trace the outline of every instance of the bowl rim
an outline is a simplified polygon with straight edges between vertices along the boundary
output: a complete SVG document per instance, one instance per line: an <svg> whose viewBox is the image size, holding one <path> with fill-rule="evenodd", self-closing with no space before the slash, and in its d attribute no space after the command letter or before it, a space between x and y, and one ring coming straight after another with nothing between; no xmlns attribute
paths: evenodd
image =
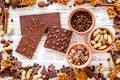
<svg viewBox="0 0 120 80"><path fill-rule="evenodd" d="M73 9L69 15L68 18L68 24L71 30L76 33L79 34L84 34L90 32L93 28L95 24L96 21L95 16L93 13L93 12L86 8L80 7L79 8ZM83 32L79 32L74 29L73 28L71 24L71 19L73 15L77 12L79 11L82 11L87 12L91 15L92 19L92 23L89 29Z"/></svg>
<svg viewBox="0 0 120 80"><path fill-rule="evenodd" d="M96 52L101 53L109 51L112 47L114 43L115 37L110 29L105 27L106 26L102 26L98 27L94 29L89 33L88 38L88 44L93 51ZM91 37L94 31L98 29L103 29L107 30L109 34L110 34L112 38L112 43L109 45L110 46L105 49L103 50L98 50L94 48L93 47L90 41L91 39Z"/></svg>
<svg viewBox="0 0 120 80"><path fill-rule="evenodd" d="M87 67L90 63L92 59L92 53L88 47L89 46L83 43L75 43L71 45L70 45L67 50L66 55L66 59L68 63L71 67L78 68L83 68ZM77 45L81 45L85 47L89 52L89 58L86 63L79 66L73 64L69 61L68 56L69 52L72 47L76 46Z"/></svg>

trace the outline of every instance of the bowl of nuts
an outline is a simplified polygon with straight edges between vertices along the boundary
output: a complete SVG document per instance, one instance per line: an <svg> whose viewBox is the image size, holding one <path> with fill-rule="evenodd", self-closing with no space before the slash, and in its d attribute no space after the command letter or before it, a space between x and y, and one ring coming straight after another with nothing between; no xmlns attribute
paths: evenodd
<svg viewBox="0 0 120 80"><path fill-rule="evenodd" d="M71 30L78 34L83 34L87 33L92 30L95 24L95 20L96 22L94 14L89 10L85 8L78 8L74 10L69 14L68 20L68 24Z"/></svg>
<svg viewBox="0 0 120 80"><path fill-rule="evenodd" d="M91 61L92 57L92 56L91 52L87 45L82 43L74 43L76 44L72 44L67 50L66 55L66 59L67 61L70 65L71 66L75 68L83 68L87 66L87 64L88 66Z"/></svg>
<svg viewBox="0 0 120 80"><path fill-rule="evenodd" d="M100 28L97 28L91 31L88 37L88 43L92 50L96 52L105 52L110 50L114 44L114 39L115 39L113 34L108 28L102 27L98 27Z"/></svg>

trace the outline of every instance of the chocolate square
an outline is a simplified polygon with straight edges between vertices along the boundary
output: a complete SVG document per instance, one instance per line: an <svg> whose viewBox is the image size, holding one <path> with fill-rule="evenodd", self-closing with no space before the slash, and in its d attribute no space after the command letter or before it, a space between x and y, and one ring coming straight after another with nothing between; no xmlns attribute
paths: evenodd
<svg viewBox="0 0 120 80"><path fill-rule="evenodd" d="M49 13L43 14L29 15L20 16L20 20L21 32L22 35L26 34L27 26L28 25L30 24L30 18L32 17L36 19L38 21L42 22L48 27L52 25L54 25L60 27L61 25L60 17L60 13L56 12L54 13Z"/></svg>
<svg viewBox="0 0 120 80"><path fill-rule="evenodd" d="M48 32L47 38L45 42L44 47L48 48L62 52L64 52L65 53L67 49L72 35L72 31L61 28L57 28L56 26L51 26L53 27L49 27Z"/></svg>
<svg viewBox="0 0 120 80"><path fill-rule="evenodd" d="M16 52L17 52L31 59L38 45L40 40L42 37L42 36L44 33L47 27L42 23L38 21L33 18L32 17L31 24L27 27L26 31L26 35L24 35L20 41L18 46L17 47Z"/></svg>

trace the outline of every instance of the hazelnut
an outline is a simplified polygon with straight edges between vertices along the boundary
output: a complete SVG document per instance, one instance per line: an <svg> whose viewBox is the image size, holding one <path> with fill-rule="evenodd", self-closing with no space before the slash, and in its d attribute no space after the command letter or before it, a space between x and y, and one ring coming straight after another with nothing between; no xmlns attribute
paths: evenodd
<svg viewBox="0 0 120 80"><path fill-rule="evenodd" d="M7 40L3 39L0 41L2 44L6 43L6 41Z"/></svg>
<svg viewBox="0 0 120 80"><path fill-rule="evenodd" d="M5 0L5 3L8 4L10 3L10 0Z"/></svg>
<svg viewBox="0 0 120 80"><path fill-rule="evenodd" d="M10 68L10 72L14 72L16 70L14 68Z"/></svg>
<svg viewBox="0 0 120 80"><path fill-rule="evenodd" d="M4 44L4 47L8 47L10 44L8 41Z"/></svg>
<svg viewBox="0 0 120 80"><path fill-rule="evenodd" d="M39 1L38 4L39 7L45 7L46 5L47 4L43 1Z"/></svg>

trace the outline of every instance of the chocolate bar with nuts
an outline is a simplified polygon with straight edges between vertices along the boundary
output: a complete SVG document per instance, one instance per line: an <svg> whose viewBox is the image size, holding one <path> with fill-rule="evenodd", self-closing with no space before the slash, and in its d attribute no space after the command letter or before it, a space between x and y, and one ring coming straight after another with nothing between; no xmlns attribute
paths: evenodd
<svg viewBox="0 0 120 80"><path fill-rule="evenodd" d="M57 28L56 26L51 26L50 28L49 26L47 38L44 44L44 47L59 51L65 53L67 49L72 35L72 31L61 28Z"/></svg>
<svg viewBox="0 0 120 80"><path fill-rule="evenodd" d="M60 17L60 13L56 12L54 13L49 13L43 14L29 15L20 16L20 20L21 32L22 35L26 34L26 31L28 27L26 26L30 24L30 18L32 17L36 19L36 20L44 23L47 27L53 25L60 27L61 25Z"/></svg>
<svg viewBox="0 0 120 80"><path fill-rule="evenodd" d="M39 42L42 37L42 36L44 33L47 27L48 26L46 26L41 22L37 21L36 19L32 18L31 20L31 24L28 25L30 26L28 26L26 31L26 35L23 36L20 41L18 46L17 47L16 52L18 52L18 53L23 55L30 59L31 59L37 47Z"/></svg>

